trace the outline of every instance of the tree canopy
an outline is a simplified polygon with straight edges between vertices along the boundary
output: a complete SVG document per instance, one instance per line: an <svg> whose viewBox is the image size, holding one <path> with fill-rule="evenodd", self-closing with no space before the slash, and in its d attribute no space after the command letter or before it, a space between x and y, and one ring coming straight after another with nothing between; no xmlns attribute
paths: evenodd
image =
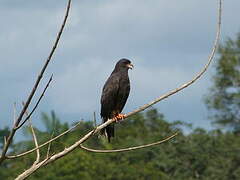
<svg viewBox="0 0 240 180"><path fill-rule="evenodd" d="M228 39L225 43L220 46L219 51L219 57L216 64L215 69L216 69L215 74L213 77L213 84L208 96L206 98L206 103L211 112L211 117L214 123L221 126L230 128L234 131L240 133L240 32L237 36L236 40Z"/></svg>
<svg viewBox="0 0 240 180"><path fill-rule="evenodd" d="M47 166L42 168L31 176L30 179L50 180L55 179L73 180L80 179L97 179L101 180L114 179L118 180L127 179L175 179L180 180L184 179L188 180L199 179L209 180L216 179L220 180L233 179L237 180L240 176L240 157L239 153L240 149L240 140L235 134L230 132L224 133L219 130L207 131L199 128L193 129L191 133L185 135L181 130L182 122L174 122L170 123L165 120L164 116L155 109L151 109L145 113L140 113L117 125L117 136L113 139L112 143L108 143L106 139L95 136L85 143L85 146L97 149L114 149L128 147L153 142L162 139L167 136L173 134L176 130L180 131L179 135L168 142L161 145L129 152L115 153L105 154L107 153L93 153L80 149L76 150L63 158ZM13 179L20 173L34 162L36 157L35 152L19 159L5 161L4 164L0 169L0 179ZM81 137L93 127L93 123L89 121L82 121L76 130L64 136L52 144L50 153L53 154L58 152ZM62 124L60 120L55 127L48 128L44 131L40 130L35 127L38 138L42 142L50 138L52 132L48 132L49 128L57 130L66 128L66 124ZM13 149L14 153L21 152L34 146L32 141L21 141L13 145ZM45 123L46 127L56 121L56 115L52 116L45 113L43 117L48 119L50 123ZM46 153L47 147L41 150L42 155Z"/></svg>

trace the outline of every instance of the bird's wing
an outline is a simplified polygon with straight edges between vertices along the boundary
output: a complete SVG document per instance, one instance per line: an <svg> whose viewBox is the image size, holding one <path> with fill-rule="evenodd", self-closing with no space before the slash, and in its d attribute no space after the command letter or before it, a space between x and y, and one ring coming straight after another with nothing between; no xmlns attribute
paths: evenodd
<svg viewBox="0 0 240 180"><path fill-rule="evenodd" d="M119 85L120 77L116 74L111 74L111 75L106 82L103 88L101 99L101 116L103 119L108 118L112 118L112 113L115 109L115 106L117 99L119 89Z"/></svg>
<svg viewBox="0 0 240 180"><path fill-rule="evenodd" d="M119 85L119 90L116 103L116 107L119 112L120 113L121 113L127 101L130 91L130 82L128 78L129 77L124 77L126 78L123 78Z"/></svg>

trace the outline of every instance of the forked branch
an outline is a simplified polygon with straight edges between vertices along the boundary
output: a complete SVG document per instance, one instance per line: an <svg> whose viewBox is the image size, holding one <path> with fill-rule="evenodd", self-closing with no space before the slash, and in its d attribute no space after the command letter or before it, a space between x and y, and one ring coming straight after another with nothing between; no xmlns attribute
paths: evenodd
<svg viewBox="0 0 240 180"><path fill-rule="evenodd" d="M80 122L78 123L72 127L62 133L57 136L52 138L46 142L42 144L37 147L27 151L20 154L8 156L6 156L6 159L13 159L21 157L29 154L49 144L67 134L76 128L80 123Z"/></svg>
<svg viewBox="0 0 240 180"><path fill-rule="evenodd" d="M37 164L40 160L40 149L38 149L38 145L39 147L38 143L34 128L33 128L32 124L31 119L28 119L29 123L29 127L31 131L33 139L35 146L37 148L36 151L37 156L36 154L36 159L34 163L33 164L33 165ZM28 112L26 111L25 113L27 117L29 116ZM23 106L24 106L24 104L26 103L22 102Z"/></svg>
<svg viewBox="0 0 240 180"><path fill-rule="evenodd" d="M33 127L31 121L31 119L29 119L29 127L30 127L33 138L34 143L36 147L37 148L38 148L39 145L38 144L37 138ZM39 162L40 158L40 150L39 149L36 149L36 155L37 153L36 157L37 156L35 161L33 165L37 164Z"/></svg>
<svg viewBox="0 0 240 180"><path fill-rule="evenodd" d="M221 23L222 4L222 0L219 0L218 16L218 20L216 36L212 51L208 59L207 63L203 68L193 79L177 88L162 96L161 96L153 101L127 114L126 113L126 118L131 116L146 109L147 108L172 95L184 89L192 84L202 76L209 66L212 61L218 45L220 37ZM114 123L114 119L109 119L108 121L98 126L94 129L88 133L79 140L72 145L60 152L40 162L33 168L31 168L24 172L23 174L27 173L29 175L28 176L33 173L42 166L44 166L50 163L55 161L60 158L68 154L78 147L84 147L80 145L85 142L87 140L92 136L97 133L102 129L109 125L109 124ZM133 147L133 148L138 149L151 146L161 142L156 142L151 144L137 147ZM129 150L129 147L128 149L125 149L115 150L121 152L122 151ZM165 142L170 139L172 138L172 136L170 136L168 140L168 137ZM174 138L176 134L173 135ZM90 150L92 149L87 149Z"/></svg>
<svg viewBox="0 0 240 180"><path fill-rule="evenodd" d="M35 94L38 87L47 68L49 63L51 60L54 53L56 49L62 34L64 28L67 20L70 8L71 2L71 0L69 0L68 3L66 13L61 27L59 32L58 33L56 40L49 55L44 64L37 78L32 90L29 95L25 104L16 120L12 129L8 137L7 138L6 142L4 145L0 158L0 165L6 158L6 154L8 150L13 138L15 134L18 129L19 123L21 122L24 115L26 111L31 103L32 99Z"/></svg>
<svg viewBox="0 0 240 180"><path fill-rule="evenodd" d="M96 150L85 147L81 145L92 136L110 124L116 121L113 119L109 119L108 121L98 126L84 136L72 145L60 152L45 159L39 162L35 163L26 171L19 175L17 179L23 179L29 176L36 171L41 167L53 162L62 157L70 153L75 149L79 147L88 151L95 152L103 153L122 152L134 150L148 147L160 144L168 141L177 135L179 133L176 133L169 137L163 140L156 142L150 144L127 148L114 150ZM197 80L204 74L211 63L213 59L215 53L218 46L220 35L221 24L222 4L222 0L219 0L218 16L218 20L216 36L214 44L210 55L206 64L200 72L191 80L177 88L157 98L153 101L127 114L126 113L126 118L131 116L146 109L151 106L186 88L192 84ZM41 72L27 101L16 121L15 126L11 132L4 147L4 150L0 159L0 162L6 158L6 153L10 143L21 120L23 115L26 111L36 90L44 72L56 48L62 32L63 28L65 25L68 14L70 8L71 0L69 0L66 14L64 20L63 24L59 33L57 39L49 56ZM38 149L44 145L36 146L31 152L38 150ZM49 140L51 141L43 144L46 145L53 141L53 140ZM53 139L55 140L59 137L55 137L57 138ZM23 155L28 153L28 152Z"/></svg>

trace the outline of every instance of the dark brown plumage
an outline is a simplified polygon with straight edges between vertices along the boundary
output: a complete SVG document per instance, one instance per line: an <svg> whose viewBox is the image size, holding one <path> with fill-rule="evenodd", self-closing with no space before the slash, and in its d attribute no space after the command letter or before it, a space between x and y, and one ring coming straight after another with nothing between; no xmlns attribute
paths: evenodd
<svg viewBox="0 0 240 180"><path fill-rule="evenodd" d="M101 102L101 115L103 122L105 122L109 119L111 119L117 117L122 111L126 103L130 90L130 83L128 75L128 70L133 68L133 65L132 65L130 60L126 59L122 59L117 62L113 71L110 76L107 80L104 86L102 91ZM111 137L114 137L114 126L112 123L102 130L102 134L103 134L107 137L109 142Z"/></svg>

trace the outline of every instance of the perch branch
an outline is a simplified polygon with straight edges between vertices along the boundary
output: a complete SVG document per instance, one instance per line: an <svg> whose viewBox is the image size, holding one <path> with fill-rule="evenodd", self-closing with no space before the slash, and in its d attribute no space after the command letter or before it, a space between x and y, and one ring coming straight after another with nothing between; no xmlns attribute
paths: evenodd
<svg viewBox="0 0 240 180"><path fill-rule="evenodd" d="M175 94L180 91L186 88L192 84L197 80L205 73L212 61L218 46L220 37L221 22L222 4L222 0L219 0L219 8L218 12L219 12L218 18L217 31L216 36L213 48L211 53L208 59L208 61L206 65L203 68L193 79L182 85L180 87L173 90L167 93L162 96L159 97L153 101L149 103L144 105L138 109L127 114L126 113L126 117L132 116L134 114L140 112L157 103L160 101L165 99L174 94Z"/></svg>
<svg viewBox="0 0 240 180"><path fill-rule="evenodd" d="M222 2L223 1L219 0L219 4L218 13L219 11L218 18L218 23L216 37L213 49L206 65L200 73L190 81L178 88L158 98L154 101L141 107L138 109L132 112L127 114L126 117L129 117L138 112L140 112L162 100L174 94L187 87L193 83L198 79L200 78L202 74L206 71L213 58L214 55L217 48L220 35L221 20ZM64 150L38 163L38 165L41 165L37 168L31 168L25 171L23 174L27 172L28 176L35 172L39 167L43 166L44 166L55 161L60 158L68 154L78 147L93 135L97 133L102 129L115 121L113 119L109 119L108 121L100 125L93 130L89 132L79 140L69 147L64 149Z"/></svg>
<svg viewBox="0 0 240 180"><path fill-rule="evenodd" d="M216 37L213 49L208 61L208 62L204 69L209 66L209 64L212 60L214 54L216 50L219 39L221 23L221 0L220 0L219 7L219 12L218 25ZM87 134L81 139L73 145L71 146L75 147L79 146L78 144L80 140L80 144L87 138L93 134L94 134L104 128L110 124L114 122L114 120L110 119L108 121L102 124L95 129L91 131ZM151 103L147 104L134 111L127 114L126 116L128 117L134 114L135 113L142 111L147 108L146 105L147 105L151 106L152 104L153 103L158 103L154 101ZM40 148L57 139L61 136L69 132L70 130L70 129L65 132L49 141L39 146L39 148ZM32 152L36 150L36 148L31 150L15 156L8 156L9 159L20 157ZM172 93L172 90L171 92L164 95L157 99L159 101L176 93ZM180 88L176 88L179 90L177 92L181 90L183 86L187 86L186 85L182 85ZM203 74L202 71L197 75L197 77L202 74ZM191 81L196 81L195 78ZM64 151L68 150L69 149L68 148L64 150ZM70 151L72 149L70 148L69 148ZM71 128L74 129L74 128L75 127ZM204 72L206 71L205 69Z"/></svg>
<svg viewBox="0 0 240 180"><path fill-rule="evenodd" d="M174 94L185 88L194 82L204 73L211 62L215 53L216 49L217 48L220 35L221 20L222 4L222 0L219 0L219 4L218 13L219 11L218 18L218 23L216 37L212 52L211 51L211 55L209 57L207 64L201 72L188 83L183 85L179 88L177 88L177 90L172 91L169 93L158 98L154 101L153 102L143 106L136 110L132 112L127 114L126 117L129 117L136 113L144 110L148 107L164 99L169 96ZM109 120L95 128L95 129L89 132L79 140L72 145L61 152L58 153L49 158L44 164L45 165L46 165L66 155L71 152L81 144L84 142L93 135L99 132L99 131L115 121L114 119L109 119Z"/></svg>
<svg viewBox="0 0 240 180"><path fill-rule="evenodd" d="M192 80L187 83L184 84L178 88L177 88L162 96L161 96L152 102L151 102L148 104L146 104L138 109L127 114L126 117L126 118L138 112L140 112L162 100L178 92L187 87L193 83L198 79L200 78L202 74L206 71L212 60L218 45L220 35L221 21L222 4L221 0L219 2L219 8L218 13L219 11L218 19L218 23L216 36L214 46L212 51L210 55L207 63L204 67L203 70L198 73ZM39 146L39 148L40 148L48 144L66 134L75 128L77 125L64 132L58 136L46 142ZM34 149L27 151L18 155L12 156L7 156L8 159L12 159L16 158L21 157L30 153L34 152L37 148L34 148ZM111 119L104 123L102 128L103 128L110 124L114 122L114 120L111 120ZM108 124L105 124L106 123Z"/></svg>

